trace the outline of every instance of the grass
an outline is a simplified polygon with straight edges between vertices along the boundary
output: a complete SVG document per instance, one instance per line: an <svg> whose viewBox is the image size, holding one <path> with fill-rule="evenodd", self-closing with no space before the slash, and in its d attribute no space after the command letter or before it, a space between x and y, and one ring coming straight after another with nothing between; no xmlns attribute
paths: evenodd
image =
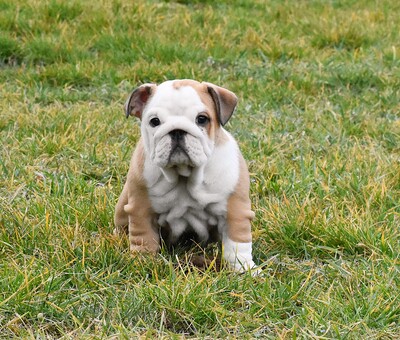
<svg viewBox="0 0 400 340"><path fill-rule="evenodd" d="M0 338L181 338L268 338L371 339L400 337L400 157L400 32L399 5L397 1L261 1L114 1L0 0L0 262ZM112 236L113 210L124 181L133 147L139 137L138 121L123 119L122 107L128 93L140 82L158 82L174 78L194 78L226 86L240 97L239 109L227 127L238 140L251 172L251 196L257 217L253 225L255 261L264 266L262 278L211 269L203 272L189 266L182 252L177 257L164 251L157 258L131 258L126 241Z"/></svg>

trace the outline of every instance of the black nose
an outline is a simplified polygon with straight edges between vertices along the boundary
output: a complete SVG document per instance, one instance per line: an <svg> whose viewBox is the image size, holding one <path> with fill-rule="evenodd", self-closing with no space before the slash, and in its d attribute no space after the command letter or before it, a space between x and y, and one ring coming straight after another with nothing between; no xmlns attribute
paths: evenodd
<svg viewBox="0 0 400 340"><path fill-rule="evenodd" d="M186 133L185 131L178 129L174 130L171 130L173 131L169 132L170 135L172 140L177 142L181 141Z"/></svg>

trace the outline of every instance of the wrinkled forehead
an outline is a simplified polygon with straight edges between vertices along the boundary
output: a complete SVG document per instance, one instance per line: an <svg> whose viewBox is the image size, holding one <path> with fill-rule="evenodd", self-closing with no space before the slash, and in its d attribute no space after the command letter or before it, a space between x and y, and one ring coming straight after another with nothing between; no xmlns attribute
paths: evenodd
<svg viewBox="0 0 400 340"><path fill-rule="evenodd" d="M159 85L154 95L151 99L147 106L148 110L154 109L160 107L169 111L174 114L178 115L193 112L197 113L205 110L206 106L197 90L189 84L182 84L182 86L178 86L172 81L168 81Z"/></svg>

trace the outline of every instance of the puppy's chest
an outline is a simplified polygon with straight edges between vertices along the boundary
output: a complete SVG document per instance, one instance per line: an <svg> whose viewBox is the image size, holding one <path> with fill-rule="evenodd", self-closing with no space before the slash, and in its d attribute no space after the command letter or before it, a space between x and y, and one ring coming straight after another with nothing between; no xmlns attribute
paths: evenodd
<svg viewBox="0 0 400 340"><path fill-rule="evenodd" d="M213 193L212 189L205 184L195 185L190 184L186 178L182 177L175 183L170 183L161 177L158 182L149 189L149 196L152 207L157 216L157 224L161 227L166 227L170 228L174 236L178 236L189 228L195 231L201 239L207 240L209 228L218 227L225 221L227 198L220 194Z"/></svg>

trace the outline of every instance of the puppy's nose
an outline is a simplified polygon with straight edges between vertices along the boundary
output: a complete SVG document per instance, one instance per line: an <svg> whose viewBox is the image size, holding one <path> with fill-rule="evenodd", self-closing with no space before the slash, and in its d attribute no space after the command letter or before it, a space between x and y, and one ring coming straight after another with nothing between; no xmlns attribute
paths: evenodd
<svg viewBox="0 0 400 340"><path fill-rule="evenodd" d="M178 142L180 142L182 139L183 141L184 136L186 133L185 131L178 129L174 130L171 130L173 131L169 132L170 135L172 140Z"/></svg>

